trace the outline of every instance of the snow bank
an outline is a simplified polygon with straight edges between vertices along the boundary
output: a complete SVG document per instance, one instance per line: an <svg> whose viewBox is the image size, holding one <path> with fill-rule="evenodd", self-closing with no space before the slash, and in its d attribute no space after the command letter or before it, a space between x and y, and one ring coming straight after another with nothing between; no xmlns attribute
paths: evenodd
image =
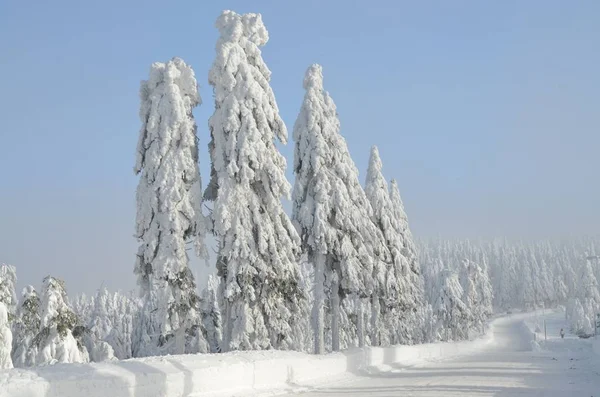
<svg viewBox="0 0 600 397"><path fill-rule="evenodd" d="M146 397L223 396L238 393L249 394L293 390L334 380L348 375L383 370L391 364L411 365L428 360L445 358L474 352L492 343L492 331L488 336L472 341L453 343L441 343L383 348L352 349L345 352L318 356L295 352L273 351L155 357L103 363L79 364L60 364L29 369L0 370L0 397L131 397L142 396Z"/></svg>

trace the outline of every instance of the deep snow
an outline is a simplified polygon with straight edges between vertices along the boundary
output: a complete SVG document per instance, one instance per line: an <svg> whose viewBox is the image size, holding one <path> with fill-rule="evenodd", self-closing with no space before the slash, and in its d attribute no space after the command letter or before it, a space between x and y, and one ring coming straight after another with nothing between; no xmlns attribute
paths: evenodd
<svg viewBox="0 0 600 397"><path fill-rule="evenodd" d="M569 336L563 341L557 331L564 326L564 314L554 312L546 315L550 339L546 342L534 343L532 330L543 317L529 314L520 314L494 320L487 337L470 342L442 343L413 346L356 349L341 353L317 356L294 352L239 352L223 354L156 357L95 364L61 364L27 370L16 369L0 371L0 397L179 397L268 395L286 393L302 394L307 397L352 395L357 396L480 396L600 396L600 356L594 355L591 341Z"/></svg>
<svg viewBox="0 0 600 397"><path fill-rule="evenodd" d="M395 363L390 371L361 376L327 387L315 389L303 397L362 395L382 397L393 396L459 396L463 397L474 396L561 396L600 396L600 356L593 353L591 346L599 341L584 340L568 335L564 340L560 339L559 330L566 327L563 312L551 312L544 315L515 315L495 321L492 328L493 342L482 348L479 352L449 359L423 361L410 367ZM536 322L543 322L544 317L547 321L548 341L533 343L533 332Z"/></svg>

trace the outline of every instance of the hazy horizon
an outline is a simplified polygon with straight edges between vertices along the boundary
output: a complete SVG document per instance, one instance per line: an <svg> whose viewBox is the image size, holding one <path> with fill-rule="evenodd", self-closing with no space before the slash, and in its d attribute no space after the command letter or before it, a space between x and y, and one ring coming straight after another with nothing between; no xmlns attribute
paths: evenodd
<svg viewBox="0 0 600 397"><path fill-rule="evenodd" d="M16 265L20 288L27 283L37 287L48 273L65 279L69 293L94 292L102 283L112 290L136 288L133 267L138 244L134 238L136 176L132 173L140 124L138 90L140 80L147 79L150 63L180 56L195 69L203 103L195 112L200 142L200 168L205 186L209 176L207 120L213 110L212 88L206 83L217 37L214 21L223 9L261 13L270 36L262 54L272 72L271 83L289 134L289 145L280 147L288 162L288 178L293 184L293 125L303 97L302 77L311 63L323 64L324 83L337 105L344 136L364 183L370 146L378 145L387 179L397 178L414 237L555 239L600 235L600 186L597 179L600 168L600 53L599 2L544 1L483 3L462 1L452 2L405 3L392 1L324 2L315 0L298 3L262 1L251 7L241 0L206 5L191 1L166 9L158 1L84 3L73 1L31 5L15 2L0 6L0 34L5 38L0 74L5 93L0 100L3 152L0 158L0 262ZM193 267L201 283L207 271L195 260Z"/></svg>

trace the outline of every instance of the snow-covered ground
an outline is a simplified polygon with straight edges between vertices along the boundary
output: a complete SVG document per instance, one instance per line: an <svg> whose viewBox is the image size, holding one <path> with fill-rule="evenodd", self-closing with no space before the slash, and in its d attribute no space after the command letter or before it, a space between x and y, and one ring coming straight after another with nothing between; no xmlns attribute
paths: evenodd
<svg viewBox="0 0 600 397"><path fill-rule="evenodd" d="M591 348L594 341L568 336L562 341L559 334L560 328L565 328L563 312L550 312L546 314L521 314L497 320L492 325L493 341L476 353L448 359L422 361L410 367L401 364L393 365L390 371L355 377L344 382L313 390L304 397L326 396L330 397L354 395L379 397L396 396L506 396L587 396L600 396L600 355L595 355ZM547 325L548 342L532 343L536 320L542 324L545 317Z"/></svg>
<svg viewBox="0 0 600 397"><path fill-rule="evenodd" d="M193 355L158 357L97 364L63 364L26 370L0 370L0 397L176 397L272 395L286 393L301 394L307 397L348 395L381 397L390 396L528 396L532 395L555 396L600 396L600 355L593 355L593 340L581 340L570 335L560 340L559 330L564 327L564 313L551 312L546 315L518 314L494 320L486 337L472 342L442 343L414 346L356 349L343 353L316 356L293 352L242 352L214 355ZM543 323L543 318L547 319L548 341L533 343L533 332L536 322Z"/></svg>

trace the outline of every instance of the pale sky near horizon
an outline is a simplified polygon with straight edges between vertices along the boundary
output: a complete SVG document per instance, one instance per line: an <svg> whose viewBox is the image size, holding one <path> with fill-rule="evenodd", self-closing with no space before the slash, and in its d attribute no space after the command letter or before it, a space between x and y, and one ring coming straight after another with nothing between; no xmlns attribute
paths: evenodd
<svg viewBox="0 0 600 397"><path fill-rule="evenodd" d="M92 292L102 284L112 289L134 289L133 265L137 244L133 237L137 178L133 175L134 155L139 129L138 83L147 77L150 63L179 56L194 67L204 104L195 111L200 142L200 166L204 181L208 181L207 120L213 110L212 91L206 80L218 34L213 23L223 9L261 13L271 37L262 54L272 72L272 85L291 140L282 151L292 165L293 145L290 134L303 97L302 78L310 63L322 63L326 87L337 104L343 132L364 183L370 145L378 144L386 177L398 179L414 236L475 237L501 236L543 238L599 234L600 216L600 24L600 1L517 0L496 2L464 1L268 1L119 1L85 2L77 0L51 2L7 0L0 3L0 143L0 261L16 265L20 283L38 286L47 273L65 279L70 293ZM208 271L195 265L196 274Z"/></svg>

